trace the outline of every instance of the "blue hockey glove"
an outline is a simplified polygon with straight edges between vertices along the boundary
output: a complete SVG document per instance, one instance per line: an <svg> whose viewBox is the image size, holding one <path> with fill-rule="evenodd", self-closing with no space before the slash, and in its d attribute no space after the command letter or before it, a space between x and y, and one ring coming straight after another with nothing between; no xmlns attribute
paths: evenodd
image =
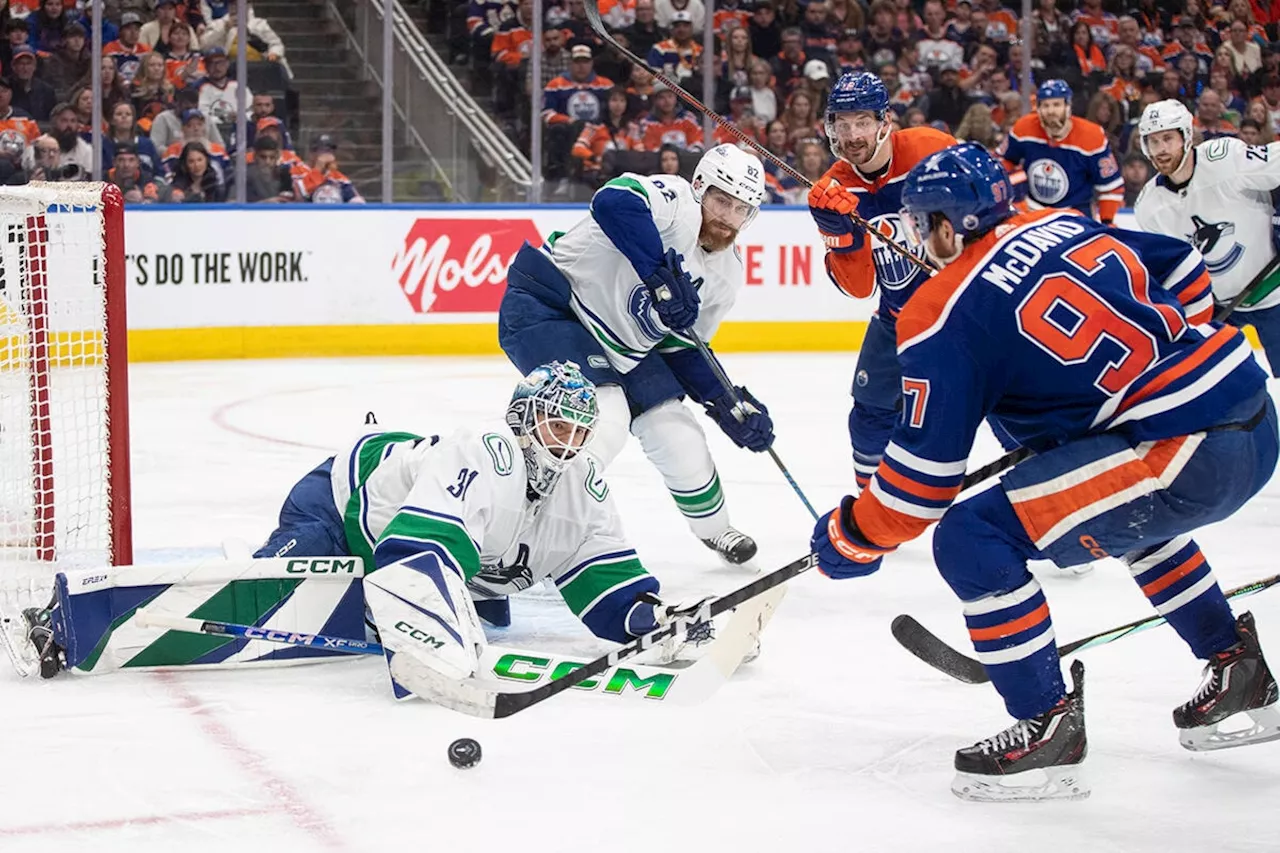
<svg viewBox="0 0 1280 853"><path fill-rule="evenodd" d="M664 265L657 268L643 283L649 292L659 318L671 330L685 330L694 325L698 315L700 297L689 275L682 267L683 257L673 249L669 249L664 258Z"/></svg>
<svg viewBox="0 0 1280 853"><path fill-rule="evenodd" d="M755 452L763 452L771 446L774 440L773 425L766 406L758 401L745 387L739 386L735 389L742 408L736 408L728 393L704 404L708 415L717 422L723 432L737 445Z"/></svg>
<svg viewBox="0 0 1280 853"><path fill-rule="evenodd" d="M844 579L869 575L878 570L884 555L896 550L896 546L887 548L870 543L858 529L852 513L855 497L847 496L842 499L840 506L827 515L819 518L811 540L811 549L818 558L818 570L832 579Z"/></svg>

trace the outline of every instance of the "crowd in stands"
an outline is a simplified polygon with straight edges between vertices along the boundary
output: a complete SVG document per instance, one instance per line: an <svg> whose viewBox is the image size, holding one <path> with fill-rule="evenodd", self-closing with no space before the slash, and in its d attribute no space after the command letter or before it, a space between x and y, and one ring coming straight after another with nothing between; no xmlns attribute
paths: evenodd
<svg viewBox="0 0 1280 853"><path fill-rule="evenodd" d="M717 0L709 18L702 0L600 0L600 12L615 39L812 180L831 163L822 118L829 86L845 71L868 70L879 74L892 95L893 120L897 126L931 125L995 150L1023 111L1022 72L1028 65L1034 82L1061 77L1073 86L1073 111L1103 126L1123 167L1128 205L1151 173L1133 130L1146 104L1171 97L1183 101L1194 114L1198 139L1231 134L1251 143L1270 143L1280 131L1280 5L1266 0L1035 0L1030 43L1023 41L1020 3L978 0ZM527 146L530 96L541 96L544 145L543 175L552 182L552 197L580 197L619 171L690 170L705 143L702 118L639 65L633 65L598 37L586 21L583 0L545 0L541 80L531 80L532 0L473 0L458 9L452 40L456 62L469 62L479 87L492 85L496 110ZM805 187L768 163L773 202L805 204ZM703 32L713 26L716 55L715 91L703 92ZM732 132L716 126L713 142L734 140Z"/></svg>
<svg viewBox="0 0 1280 853"><path fill-rule="evenodd" d="M0 184L90 180L96 163L101 163L103 179L119 186L128 205L161 202L211 203L228 201L235 188L237 83L231 76L240 41L236 26L237 0L137 0L116 5L103 20L101 149L92 148L91 4L68 0L11 0L0 12L0 127ZM284 119L276 111L288 100L245 91L249 111L245 144L247 202L363 202L353 185L336 166L336 141L326 134L310 141L305 159L296 151ZM246 61L276 65L284 82L291 78L283 44L270 25L247 6Z"/></svg>

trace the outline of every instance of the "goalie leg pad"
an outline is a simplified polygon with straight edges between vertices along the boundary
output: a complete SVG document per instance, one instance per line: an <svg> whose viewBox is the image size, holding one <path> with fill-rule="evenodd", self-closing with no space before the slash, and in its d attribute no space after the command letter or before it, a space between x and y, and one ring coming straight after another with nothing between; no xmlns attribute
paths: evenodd
<svg viewBox="0 0 1280 853"><path fill-rule="evenodd" d="M253 556L259 558L294 556L348 556L349 552L341 518L334 501L331 479L333 461L331 457L294 485L285 500L279 514L278 526Z"/></svg>
<svg viewBox="0 0 1280 853"><path fill-rule="evenodd" d="M364 582L366 602L376 624L389 661L397 654L409 655L446 679L459 680L473 675L486 642L474 605L461 577L432 554L427 553L405 562L397 563L368 575Z"/></svg>

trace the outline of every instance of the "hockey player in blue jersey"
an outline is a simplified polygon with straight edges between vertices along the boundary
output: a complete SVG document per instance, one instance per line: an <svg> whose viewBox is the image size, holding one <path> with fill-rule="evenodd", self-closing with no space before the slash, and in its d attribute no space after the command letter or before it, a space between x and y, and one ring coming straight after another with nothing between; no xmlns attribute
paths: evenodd
<svg viewBox="0 0 1280 853"><path fill-rule="evenodd" d="M812 543L822 572L837 579L874 573L885 555L938 521L932 548L939 571L960 599L974 646L1016 724L956 754L954 791L962 797L992 801L1082 797L1089 791L1078 771L1086 750L1081 664L1073 665L1074 691L1065 690L1046 598L1026 565L1033 558L1070 566L1105 554L1122 558L1152 604L1207 665L1203 686L1172 714L1185 748L1210 749L1280 738L1277 685L1263 658L1251 614L1235 618L1191 532L1232 514L1263 486L1275 468L1278 446L1276 412L1242 331L1209 323L1209 277L1194 247L1169 237L1109 229L1068 210L1013 213L1010 185L999 164L978 145L964 144L929 157L908 174L903 191L904 220L943 271L920 286L897 320L904 411L871 484L856 500L848 497L815 527ZM977 427L987 415L998 415L1017 441L1037 451L993 487L955 504ZM1242 711L1255 723L1240 733L1219 732L1217 724Z"/></svg>
<svg viewBox="0 0 1280 853"><path fill-rule="evenodd" d="M1105 224L1111 224L1123 200L1123 178L1102 126L1071 113L1073 91L1065 81L1051 78L1038 86L1036 111L1017 120L998 151L1007 169L1025 168L1028 206L1032 209L1048 207L1070 207L1094 217Z"/></svg>

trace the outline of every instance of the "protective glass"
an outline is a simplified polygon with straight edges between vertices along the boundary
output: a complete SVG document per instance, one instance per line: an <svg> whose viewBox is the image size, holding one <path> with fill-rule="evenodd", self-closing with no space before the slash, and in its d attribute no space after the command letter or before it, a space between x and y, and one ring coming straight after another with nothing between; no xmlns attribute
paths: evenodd
<svg viewBox="0 0 1280 853"><path fill-rule="evenodd" d="M879 132L882 121L869 112L860 113L840 113L828 117L825 123L827 134L832 140L841 141L872 138Z"/></svg>
<svg viewBox="0 0 1280 853"><path fill-rule="evenodd" d="M904 241L908 247L914 251L924 248L930 231L929 226L929 219L927 215L919 217L904 207L899 213L900 220Z"/></svg>
<svg viewBox="0 0 1280 853"><path fill-rule="evenodd" d="M758 208L732 196L715 186L708 188L702 199L702 206L709 217L737 231L741 231L751 223L758 212Z"/></svg>

